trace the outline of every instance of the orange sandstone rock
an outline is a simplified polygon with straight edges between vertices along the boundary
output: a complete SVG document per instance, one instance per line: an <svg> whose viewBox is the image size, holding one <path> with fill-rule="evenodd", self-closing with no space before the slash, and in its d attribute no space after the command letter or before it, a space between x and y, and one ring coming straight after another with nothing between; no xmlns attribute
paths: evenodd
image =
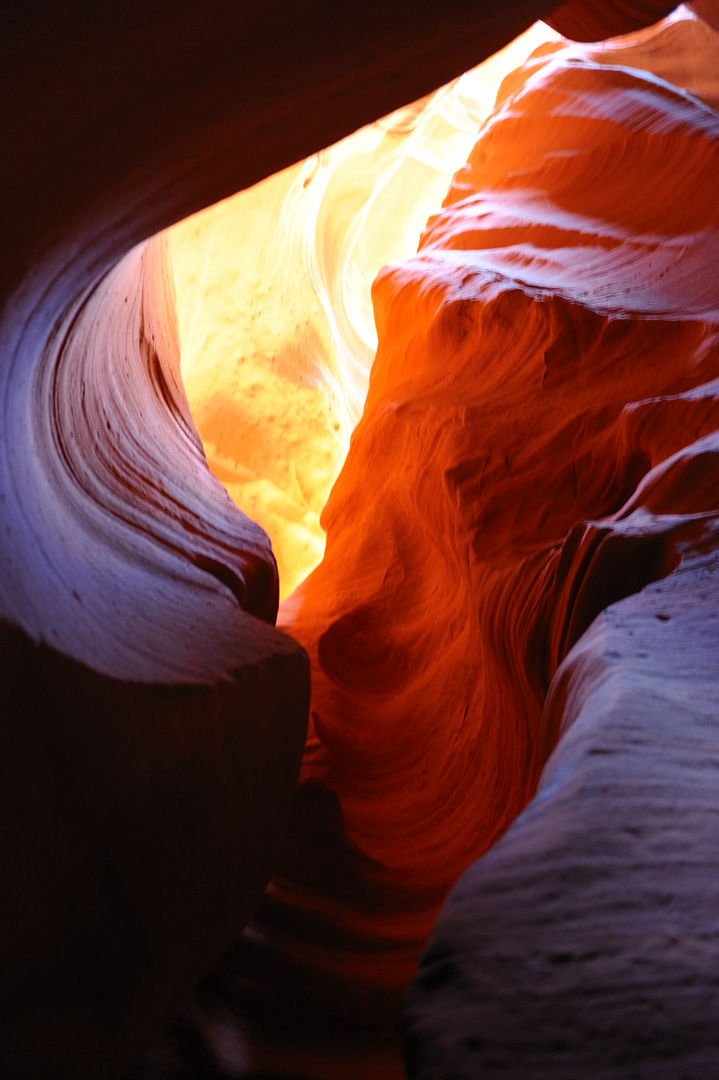
<svg viewBox="0 0 719 1080"><path fill-rule="evenodd" d="M481 138L467 170L426 239L426 250L458 249L507 278L512 259L523 290L542 284L535 301L561 332L549 350L537 333L545 370L534 396L537 404L552 399L552 361L561 358L565 417L574 413L580 425L569 437L543 437L540 415L515 413L522 437L520 500L541 542L556 523L532 518L534 494L549 482L557 509L568 495L577 519L561 543L535 551L536 583L529 641L520 669L552 680L539 724L545 750L557 745L543 771L537 795L496 846L461 877L435 926L410 994L405 1021L405 1061L412 1080L438 1080L448 1075L618 1080L629 1075L710 1077L717 1067L719 1008L713 974L719 955L719 936L714 901L719 875L715 841L717 733L717 479L717 249L716 169L719 117L698 99L713 100L719 41L707 28L682 18L624 48L590 51L591 64L559 51L506 97L483 155ZM497 244L517 220L499 222L492 206L466 241L452 214L466 222L485 207L485 183L490 190L515 188L517 205L534 205L536 230L515 254ZM533 118L536 141L520 159L508 148L506 177L498 167L502 118L512 115L518 125ZM692 97L622 67L635 46L642 67L667 73L686 58ZM505 470L483 471L476 502L484 502L485 478L515 485L513 439L504 428ZM534 202L544 155L551 183L545 202ZM581 116L586 136L561 145L561 133ZM574 245L565 224L569 215L584 238ZM486 529L507 512L503 507L481 518ZM524 593L516 586L506 594L509 610ZM503 549L510 554L518 520ZM503 396L512 379L495 383Z"/></svg>
<svg viewBox="0 0 719 1080"><path fill-rule="evenodd" d="M417 257L380 273L373 290L379 342L365 410L323 517L328 536L325 558L282 617L314 660L313 722L327 751L350 840L402 880L446 884L500 834L532 792L541 764L540 716L544 694L562 654L549 653L548 627L563 542L577 522L613 515L632 496L641 478L688 440L712 429L713 413L695 389L719 375L714 324L719 316L719 290L709 267L716 251L719 216L713 186L718 130L715 112L683 93L637 71L596 63L571 48L528 66L485 125L466 167L457 174L441 212L428 223Z"/></svg>
<svg viewBox="0 0 719 1080"><path fill-rule="evenodd" d="M9 148L0 183L4 257L0 266L0 613L2 614L3 1074L24 1077L118 1075L248 917L267 878L298 766L307 707L307 669L301 650L270 626L276 601L274 562L263 532L235 511L205 466L178 377L169 282L159 244L142 245L149 235L449 80L522 29L546 7L539 3L241 5L217 0L202 5L9 3L1 46L2 144ZM405 657L427 660L428 692L437 692L438 649L459 652L466 626L481 645L483 663L509 647L489 608L478 615L468 602L478 557L471 547L456 547L449 572L436 560L430 508L427 535L411 525L425 492L432 503L434 482L409 488L388 542L379 512L365 527L367 556L337 609L317 605L299 629L326 667L317 722L337 763L313 735L290 841L259 920L216 976L232 988L243 981L256 1013L221 1044L234 1072L265 1060L293 1073L398 1075L396 1009L448 879L461 863L459 842L438 850L443 806L435 805L417 855L401 850L417 833L407 798L397 794L396 754L407 740L395 724L382 757L351 729L339 732L325 704L342 682L362 687L376 667L380 697L391 693L392 673L382 664L389 649L406 688L414 681ZM463 858L488 843L531 790L535 762L518 737L508 740L508 760L524 768L484 804L489 808ZM397 637L396 599L407 589L400 575L425 573L449 594L454 623L428 643L422 637L424 607L433 619L436 594L423 591ZM346 753L356 743L358 768L392 815L397 806L397 836L390 843L363 795ZM695 105L682 99L688 161L698 164ZM547 285L509 287L515 316ZM491 580L506 584L497 612L512 593L510 569L486 561ZM713 365L713 345L708 338L695 354L698 381ZM672 264L657 296L661 316L679 281ZM459 681L476 721L479 692L467 669ZM411 764L419 814L427 813L418 756ZM346 842L341 803L355 841L386 859L382 865ZM428 857L437 855L436 877L426 891L416 891ZM713 301L706 289L689 296L695 322ZM447 715L449 735L464 752L456 710ZM454 271L440 281L439 295L461 289ZM589 290L601 279L595 263L581 279ZM695 408L678 375L675 396ZM510 689L506 712L516 720L520 710ZM357 640L361 661L355 666L346 644ZM527 697L527 724L537 726L533 699ZM659 374L671 382L667 358L658 357ZM465 472L450 475L450 488L461 490ZM562 525L561 513L545 526L549 536ZM397 463L414 469L403 445Z"/></svg>
<svg viewBox="0 0 719 1080"><path fill-rule="evenodd" d="M400 1075L393 1049L400 1002L417 953L443 899L461 871L491 847L484 887L491 896L492 868L515 831L500 839L531 797L559 732L567 698L556 684L548 707L544 701L560 664L606 607L676 572L691 545L712 545L714 450L705 440L715 431L719 294L712 268L717 247L717 115L699 96L716 54L715 37L685 18L637 40L588 49L550 47L507 84L442 209L429 224L415 258L381 272L373 290L379 342L365 410L323 516L328 538L324 562L282 608L280 620L308 649L313 667L312 723L289 838L271 889L252 927L197 996L194 1015L225 1033L236 1029L217 1018L216 1001L231 1002L243 1019L231 1059L238 1069L313 1074L322 1060L322 1075ZM444 941L471 983L484 955L471 942L497 940L493 923L474 931L471 887L462 906L461 932L442 922L409 1016L409 1065L418 1075L445 1076L449 1061L474 1076L475 1060L489 1067L493 1055L457 1057L447 1040L482 1039L501 1021L506 1000L487 991L482 1031L473 1032L473 1006L451 975L432 982ZM532 921L533 888L523 891L522 866L535 849L547 889L555 865L565 870L549 817L545 838L530 830L525 847L508 848L509 884L489 910L492 920L514 902L541 941L541 925ZM529 1012L527 1047L516 1060L529 1071L540 1021L548 1031L547 1070L556 1066L547 1016L565 1000L549 997L546 1013ZM696 56L702 59L685 74L692 94L648 73L652 59L666 72L675 56ZM523 952L519 940L511 999L535 986L530 953ZM506 1075L513 1075L515 1029L508 1020L490 1046L501 1045ZM589 933L593 941L621 918L622 889ZM613 820L610 797L598 794L591 821ZM671 976L657 998L640 986L642 1009L671 996ZM621 1042L608 1034L606 1051L621 1077ZM616 998L632 1006L630 966L616 968L628 994ZM576 980L593 978L576 942ZM589 888L566 911L592 906ZM637 48L638 68L614 62ZM631 857L651 862L655 855L637 844ZM586 671L605 670L590 648ZM705 1033L715 1018L711 1005L699 1021ZM600 871L623 873L610 859Z"/></svg>

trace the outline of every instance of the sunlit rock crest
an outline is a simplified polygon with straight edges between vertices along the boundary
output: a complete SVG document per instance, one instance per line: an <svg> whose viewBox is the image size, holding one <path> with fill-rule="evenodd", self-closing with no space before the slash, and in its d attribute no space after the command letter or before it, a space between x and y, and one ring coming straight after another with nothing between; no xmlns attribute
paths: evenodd
<svg viewBox="0 0 719 1080"><path fill-rule="evenodd" d="M303 650L274 627L278 596L276 564L266 534L235 507L207 466L181 381L173 283L163 236L132 248L116 265L105 266L91 243L60 273L50 258L38 264L23 293L3 311L0 438L2 707L3 975L2 1071L10 1077L114 1075L129 1066L251 915L269 878L297 779L307 722L309 675Z"/></svg>
<svg viewBox="0 0 719 1080"><path fill-rule="evenodd" d="M482 122L491 110L501 78L525 59L536 45L557 36L539 23L499 53L437 92L364 128L339 143L174 227L170 234L182 352L182 377L211 468L241 509L268 530L279 566L281 598L287 597L321 560L325 539L319 517L348 450L350 435L362 412L377 341L370 289L381 266L414 253L427 216L440 204L454 171L466 158Z"/></svg>

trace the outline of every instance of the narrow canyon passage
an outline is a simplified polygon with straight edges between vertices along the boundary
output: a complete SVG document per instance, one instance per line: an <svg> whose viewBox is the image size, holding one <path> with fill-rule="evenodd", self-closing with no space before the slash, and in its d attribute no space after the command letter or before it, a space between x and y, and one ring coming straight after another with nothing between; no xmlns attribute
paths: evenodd
<svg viewBox="0 0 719 1080"><path fill-rule="evenodd" d="M427 218L441 204L455 170L463 164L494 101L502 79L525 60L535 47L559 35L539 22L494 56L440 90L358 131L344 140L170 229L169 233L181 349L182 379L211 470L222 481L238 507L268 532L278 565L281 601L320 563L326 538L318 519L348 451L350 435L362 413L377 339L370 289L381 267L414 254Z"/></svg>
<svg viewBox="0 0 719 1080"><path fill-rule="evenodd" d="M712 266L717 251L717 35L684 10L659 27L594 47L549 40L501 86L497 104L412 256L379 272L371 291L379 342L365 406L322 518L328 541L323 561L281 607L278 623L306 648L312 669L312 718L300 783L279 867L255 921L200 990L188 1013L137 1076L173 1075L188 1055L219 1074L325 1077L403 1076L397 1030L405 991L446 894L468 866L495 844L528 803L565 719L544 701L557 669L601 611L712 550L719 298ZM479 1075L479 1060L447 1050L458 1001L434 1014L432 994L416 990L409 1074L446 1077L450 1057L462 1075ZM206 400L221 415L221 380L215 371L193 407L213 449L229 435L226 416L213 428ZM534 1047L522 1066L531 1071L534 1052L549 1076L559 1066ZM506 1075L514 1075L511 1048L504 1046Z"/></svg>
<svg viewBox="0 0 719 1080"><path fill-rule="evenodd" d="M718 413L719 361L719 18L714 0L673 11L660 0L574 0L553 12L538 0L333 5L211 0L200 6L144 0L63 7L11 4L0 54L4 258L0 263L0 863L2 873L0 1073L12 1079L477 1080L487 1074L514 1080L714 1080L719 1058L719 843ZM476 64L540 17L550 20L487 67L508 72L496 96Z"/></svg>

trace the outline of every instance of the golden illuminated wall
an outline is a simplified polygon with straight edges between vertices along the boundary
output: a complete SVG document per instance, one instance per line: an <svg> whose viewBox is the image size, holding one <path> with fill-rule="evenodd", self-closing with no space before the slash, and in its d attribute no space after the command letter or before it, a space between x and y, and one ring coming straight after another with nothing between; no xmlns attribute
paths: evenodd
<svg viewBox="0 0 719 1080"><path fill-rule="evenodd" d="M322 516L328 537L322 562L283 604L277 621L310 658L312 691L308 739L285 843L263 904L195 1009L195 1032L232 1075L401 1080L397 1030L408 985L413 982L404 1030L407 1074L413 1080L491 1075L625 1080L627 1059L650 1076L663 1076L668 1044L688 1077L714 1075L703 1060L696 1069L685 1016L697 1016L714 1055L717 1013L692 959L719 943L695 899L715 894L719 875L709 821L719 788L705 764L716 753L716 632L706 620L717 609L718 338L716 158L719 151L717 35L682 10L657 27L598 45L549 42L502 84L496 105L423 232L418 252L380 271L371 289L378 341L363 412ZM362 257L376 244L389 259L390 219L371 204L343 247L332 209L355 221L328 151L326 191L305 235L326 296L337 413L349 412L361 334L351 335ZM668 939L678 944L667 967Z"/></svg>
<svg viewBox="0 0 719 1080"><path fill-rule="evenodd" d="M436 93L362 129L336 145L183 222L171 230L184 384L210 466L238 506L268 531L278 564L282 599L321 561L325 540L319 516L347 453L351 431L361 415L377 341L370 295L371 284L381 267L413 254L428 218L441 204L455 170L462 164L491 108L501 80L538 45L558 35L539 22L500 53Z"/></svg>

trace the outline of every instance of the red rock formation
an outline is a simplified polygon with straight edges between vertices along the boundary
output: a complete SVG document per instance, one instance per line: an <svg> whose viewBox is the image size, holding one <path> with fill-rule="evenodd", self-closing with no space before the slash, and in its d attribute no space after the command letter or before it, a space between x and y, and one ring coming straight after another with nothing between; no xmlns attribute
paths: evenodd
<svg viewBox="0 0 719 1080"><path fill-rule="evenodd" d="M177 375L172 305L160 245L135 246L159 229L436 87L505 42L547 8L537 0L495 7L476 3L312 5L210 3L16 4L9 0L0 52L3 235L0 275L0 451L3 744L3 1071L17 1077L118 1075L248 917L269 874L296 775L307 710L307 673L302 650L272 627L276 585L271 551L258 528L235 512L205 467ZM452 684L446 722L462 758L433 743L427 705L442 689L440 648L446 665L462 655L463 638L479 650L488 671L502 649L519 656L527 628L507 624L503 606L515 559L532 566L538 538L519 528L515 546L504 552L500 525L484 562L468 542L479 524L461 501L471 478L459 415L485 405L449 397L459 414L429 440L451 457L441 505L432 510L431 483L412 482L404 493L380 479L384 458L359 438L354 455L372 467L377 496L397 504L366 523L359 576L322 599L325 570L308 589L317 596L296 624L323 670L316 725L332 755L313 736L278 878L260 919L214 978L249 987L256 1006L250 1064L342 1076L397 1073L395 1012L441 897L459 870L505 828L531 791L542 756L524 735L540 726L541 687L529 665L508 681L499 660L484 689L474 686L472 654ZM616 473L577 488L574 514L563 504L538 525L542 543L558 544L578 513L605 513L621 505L636 447L622 441L621 396L609 395L598 417L574 415L576 439L615 459ZM458 810L456 791L472 792L469 771L484 758L473 735L462 742L463 717L503 695L519 730L506 740L510 784L496 774L475 826ZM465 308L486 294L499 313L572 308L578 292L537 305L552 282L501 289L493 278L464 282L459 265L439 277L434 303L453 300L444 336L462 331ZM392 431L397 462L417 470L408 439L438 405L417 368L418 401L403 400L389 349L368 410ZM689 394L712 367L715 348L695 330L714 298L692 285L689 320L671 322L677 355L694 346L698 368L687 381L658 344L652 358L663 393ZM646 111L681 115L674 167L701 166L712 126L696 131L697 103L651 83ZM408 719L387 724L383 712L399 679L428 743L424 758L408 737ZM382 752L351 726L362 696L371 700L372 728L386 731ZM655 314L661 314L689 262L678 241ZM427 639L422 619L448 600L453 619ZM482 575L498 607L473 614L470 598ZM460 508L458 547L437 535L452 506ZM556 386L547 375L547 413L536 412L538 446L548 431ZM429 760L446 804L428 799L421 770ZM341 481L329 517L340 521L354 498ZM413 749L407 794L396 772L398 754ZM407 573L424 582L398 623L396 605L411 593ZM579 277L590 292L603 278L599 258ZM429 294L418 302L416 334L433 313ZM600 245L631 249L631 240L598 232ZM652 464L653 444L640 442L638 473ZM230 1041L226 1054L239 1071L243 1052ZM489 459L487 479L502 476L503 461ZM439 456L425 460L428 480L438 472ZM397 302L410 308L415 279ZM297 1010L278 1018L278 1000ZM479 326L467 318L467 346Z"/></svg>
<svg viewBox="0 0 719 1080"><path fill-rule="evenodd" d="M546 47L551 56L506 82L504 97L446 198L445 209L430 222L415 259L381 273L373 288L379 343L365 410L323 517L328 536L324 562L298 591L284 620L313 658L313 727L328 753L349 839L401 881L446 886L503 831L529 797L542 763L540 718L544 695L559 660L608 599L558 595L559 581L599 543L575 540L574 524L618 512L647 472L696 435L713 430L713 410L692 389L719 375L713 323L719 313L719 292L709 268L716 252L716 114L695 100L642 74L580 58L578 50ZM619 592L640 587L639 576L662 572L640 551ZM667 422L667 409L687 420ZM668 28L668 47L681 26Z"/></svg>
<svg viewBox="0 0 719 1080"><path fill-rule="evenodd" d="M556 671L536 731L547 750L563 735L542 776L539 793L503 839L459 881L434 930L409 999L406 1050L409 1076L429 1080L448 1076L555 1077L714 1076L719 1008L713 974L719 955L713 899L719 880L713 822L716 811L717 634L711 612L716 602L718 300L714 266L719 242L716 192L719 116L701 103L704 71L714 105L719 40L704 27L682 20L635 42L639 68L676 71L684 55L695 97L627 68L635 49L558 50L515 81L423 241L427 282L433 253L438 276L456 251L457 275L474 262L483 293L465 279L462 294L495 306L497 338L484 331L477 345L494 390L471 440L477 466L463 470L459 516L469 511L477 561L510 576L502 633L514 680L545 688ZM508 722L510 687L493 701ZM524 557L524 569L512 576L514 552ZM468 338L478 318L465 315Z"/></svg>
<svg viewBox="0 0 719 1080"><path fill-rule="evenodd" d="M715 30L719 30L719 5L716 0L697 0L688 7L695 12L704 22Z"/></svg>
<svg viewBox="0 0 719 1080"><path fill-rule="evenodd" d="M324 562L295 596L286 622L314 659L313 719L318 735L329 752L349 837L383 865L439 882L452 880L462 859L486 846L525 799L536 777L534 750L544 692L564 646L538 651L561 542L576 523L619 510L644 474L687 440L681 427L657 422L656 411L692 412L690 435L712 430L712 411L701 397L691 406L681 397L718 374L712 323L719 311L716 281L707 271L716 249L716 207L713 184L716 115L692 99L635 72L602 67L570 48L528 68L485 127L466 168L458 173L443 210L426 230L416 259L381 273L373 291L380 343L364 412L344 468L323 515L329 538ZM680 166L692 187L669 183ZM505 777L502 787L480 777Z"/></svg>
<svg viewBox="0 0 719 1080"><path fill-rule="evenodd" d="M234 1072L317 1076L399 1075L394 1027L406 980L439 904L462 869L493 845L527 802L561 727L585 709L592 715L551 762L540 797L467 877L438 925L411 1002L408 1063L417 1076L476 1075L498 1060L506 1075L625 1075L625 1060L656 1073L673 1052L690 1071L715 1054L716 1009L708 982L679 944L669 968L651 941L635 942L642 922L680 940L695 895L706 905L713 885L671 885L681 863L668 824L673 783L685 801L712 740L687 735L693 757L686 769L671 758L672 712L679 685L693 677L692 646L676 643L680 674L664 691L642 653L656 646L669 597L696 589L713 544L718 290L711 268L717 248L717 118L713 108L717 41L703 26L684 20L606 48L549 47L504 87L501 101L412 260L380 273L373 294L380 342L364 413L323 517L328 535L325 560L282 610L281 622L307 647L313 666L312 727L288 842L271 890L251 929L201 990L193 1012L213 1054ZM637 624L615 633L612 613L582 637L603 609L667 576L672 589L642 593L647 649L632 647L631 660L650 675L652 709L637 728L626 719L641 708L624 651ZM661 779L658 794L629 770L612 781L620 812L609 805L601 750L628 753L635 735ZM712 799L713 773L686 817L679 842L687 844ZM654 919L652 888L678 906L676 919ZM641 1028L657 1008L668 1029L649 1046ZM689 94L644 71L678 74L683 56ZM694 1048L680 1024L690 1006L703 1042ZM699 659L705 688L714 677L712 637ZM699 872L713 883L719 869L704 841ZM615 830L637 820L638 838L623 848ZM583 957L583 934L603 963L599 976ZM671 1005L675 975L697 984ZM485 959L504 988L498 998L483 973ZM217 1014L218 1001L242 1016L240 1027ZM556 935L568 943L554 968L550 945ZM612 882L592 910L596 875ZM690 950L714 932L712 923L697 929ZM693 549L706 561L682 578ZM573 1005L564 986L582 987L581 1004ZM626 942L616 959L601 939ZM598 765L585 766L585 746L597 749ZM606 700L607 686L621 690L621 704ZM590 1011L595 990L607 1012ZM623 922L626 903L637 917Z"/></svg>

